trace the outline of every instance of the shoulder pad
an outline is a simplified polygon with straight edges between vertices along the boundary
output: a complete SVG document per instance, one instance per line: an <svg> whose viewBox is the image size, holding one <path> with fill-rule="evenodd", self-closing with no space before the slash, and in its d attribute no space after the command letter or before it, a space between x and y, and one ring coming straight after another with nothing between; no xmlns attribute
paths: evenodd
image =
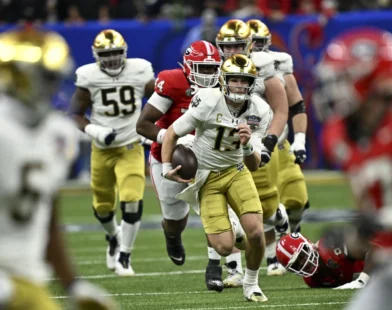
<svg viewBox="0 0 392 310"><path fill-rule="evenodd" d="M97 68L99 71L99 69L96 63L92 63L80 67L76 70L75 75L76 73L76 79L75 84L77 87L88 88L90 83L91 78L95 75Z"/></svg>
<svg viewBox="0 0 392 310"><path fill-rule="evenodd" d="M274 57L268 53L261 51L259 52L252 52L250 57L253 62L258 69L269 65L274 63Z"/></svg>
<svg viewBox="0 0 392 310"><path fill-rule="evenodd" d="M208 115L210 115L215 108L219 99L223 96L219 88L203 88L198 90L198 91L193 97L190 104L190 109L197 111L197 118L202 120L206 120Z"/></svg>
<svg viewBox="0 0 392 310"><path fill-rule="evenodd" d="M293 61L291 55L287 54L289 53L279 52L271 52L275 57L276 65L276 69L284 74L294 73L293 72Z"/></svg>

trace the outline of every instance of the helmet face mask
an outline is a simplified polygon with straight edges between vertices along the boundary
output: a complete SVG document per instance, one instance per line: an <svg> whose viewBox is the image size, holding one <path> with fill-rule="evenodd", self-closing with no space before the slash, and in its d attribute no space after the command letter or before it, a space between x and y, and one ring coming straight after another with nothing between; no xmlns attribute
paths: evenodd
<svg viewBox="0 0 392 310"><path fill-rule="evenodd" d="M264 51L268 51L271 44L271 36L267 37L254 37L256 36L252 37L252 45L251 50L257 52Z"/></svg>
<svg viewBox="0 0 392 310"><path fill-rule="evenodd" d="M221 71L220 83L224 94L227 98L236 103L242 103L250 99L254 89L257 75L257 70L255 66L251 60L245 56L240 54L235 54L225 61L222 66Z"/></svg>
<svg viewBox="0 0 392 310"><path fill-rule="evenodd" d="M102 70L111 76L115 76L120 74L125 65L127 56L127 45L124 39L121 34L116 31L109 29L102 31L97 35L95 39L92 47L93 55Z"/></svg>
<svg viewBox="0 0 392 310"><path fill-rule="evenodd" d="M185 74L190 81L196 85L200 87L213 87L217 85L220 74L220 69L221 61L218 50L213 45L208 42L204 41L196 41L189 46L185 52L183 58L183 64L182 66Z"/></svg>
<svg viewBox="0 0 392 310"><path fill-rule="evenodd" d="M314 248L313 244L304 237L299 233L292 233L281 238L281 239L277 245L276 252L278 261L287 269L296 274L302 277L309 277L314 275L318 268L319 264L319 255L318 251Z"/></svg>

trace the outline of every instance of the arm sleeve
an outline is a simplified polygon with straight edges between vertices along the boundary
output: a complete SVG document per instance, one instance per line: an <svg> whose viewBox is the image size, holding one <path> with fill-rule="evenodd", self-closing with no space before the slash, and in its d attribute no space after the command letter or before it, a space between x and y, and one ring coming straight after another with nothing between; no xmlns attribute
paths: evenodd
<svg viewBox="0 0 392 310"><path fill-rule="evenodd" d="M283 75L288 74L293 74L294 70L293 69L293 61L291 56L289 55L285 55L288 57L283 60L283 61L279 63L279 71L281 71Z"/></svg>
<svg viewBox="0 0 392 310"><path fill-rule="evenodd" d="M86 73L81 69L83 68L80 68L76 70L76 77L75 86L82 88L88 89L89 87L89 80Z"/></svg>
<svg viewBox="0 0 392 310"><path fill-rule="evenodd" d="M173 123L173 128L176 135L181 137L186 135L190 133L202 124L203 123L192 115L192 114L187 112Z"/></svg>
<svg viewBox="0 0 392 310"><path fill-rule="evenodd" d="M148 99L148 104L152 105L153 106L157 109L164 114L169 110L173 102L171 98L161 96L155 91L152 96Z"/></svg>
<svg viewBox="0 0 392 310"><path fill-rule="evenodd" d="M260 153L262 148L262 139L266 134L269 127L271 123L273 115L272 111L269 107L267 103L264 102L266 106L267 107L264 107L265 111L264 111L262 119L257 129L252 132L251 138L250 140L253 147L256 152Z"/></svg>
<svg viewBox="0 0 392 310"><path fill-rule="evenodd" d="M143 82L147 84L150 80L154 79L154 73L153 68L151 63L145 60L145 64L146 63L143 70Z"/></svg>

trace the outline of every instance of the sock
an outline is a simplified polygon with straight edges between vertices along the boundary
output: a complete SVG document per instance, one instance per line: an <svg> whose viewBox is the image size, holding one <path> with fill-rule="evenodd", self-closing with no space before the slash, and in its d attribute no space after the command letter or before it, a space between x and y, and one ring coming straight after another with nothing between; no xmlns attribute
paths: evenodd
<svg viewBox="0 0 392 310"><path fill-rule="evenodd" d="M96 214L96 216L100 222L102 226L108 235L111 238L117 235L118 231L117 223L115 215L109 220L107 219L111 213L106 213L108 214Z"/></svg>
<svg viewBox="0 0 392 310"><path fill-rule="evenodd" d="M270 244L266 245L265 256L267 259L270 258L274 258L276 255L276 241L274 241Z"/></svg>
<svg viewBox="0 0 392 310"><path fill-rule="evenodd" d="M220 265L220 261L221 257L215 250L215 249L211 247L207 247L208 251L208 256L209 260L208 265Z"/></svg>
<svg viewBox="0 0 392 310"><path fill-rule="evenodd" d="M122 220L121 224L122 236L120 247L120 252L129 253L130 253L132 249L138 233L140 225L140 221L139 221L134 224L130 224Z"/></svg>
<svg viewBox="0 0 392 310"><path fill-rule="evenodd" d="M245 268L244 286L258 285L258 278L259 270L251 270L247 268Z"/></svg>
<svg viewBox="0 0 392 310"><path fill-rule="evenodd" d="M370 277L365 273L363 272L362 271L357 279L357 281L361 281L362 282L366 285L367 283L370 279Z"/></svg>
<svg viewBox="0 0 392 310"><path fill-rule="evenodd" d="M241 252L236 252L238 253L233 253L226 257L226 262L227 264L231 269L235 269L242 274L243 272L242 261ZM229 264L233 262L237 263L236 264L233 268Z"/></svg>

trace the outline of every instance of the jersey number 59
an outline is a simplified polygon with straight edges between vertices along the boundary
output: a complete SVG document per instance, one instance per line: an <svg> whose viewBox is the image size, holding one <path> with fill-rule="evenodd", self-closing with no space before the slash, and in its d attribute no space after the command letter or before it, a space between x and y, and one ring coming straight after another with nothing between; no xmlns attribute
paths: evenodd
<svg viewBox="0 0 392 310"><path fill-rule="evenodd" d="M113 112L110 113L105 111L105 115L113 117L121 115L129 115L134 113L136 108L135 102L134 91L133 87L126 85L128 86L123 86L117 90L115 87L101 90L102 102L103 106L113 106ZM120 103L114 99L108 99L108 94L117 93L118 90L119 95ZM120 106L122 105L128 106L124 109ZM128 107L129 105L130 109Z"/></svg>

